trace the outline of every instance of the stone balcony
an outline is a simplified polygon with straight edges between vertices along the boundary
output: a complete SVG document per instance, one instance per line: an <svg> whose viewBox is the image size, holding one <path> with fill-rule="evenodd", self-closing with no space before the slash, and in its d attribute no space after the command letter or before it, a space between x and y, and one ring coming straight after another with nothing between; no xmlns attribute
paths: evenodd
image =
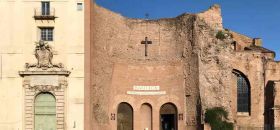
<svg viewBox="0 0 280 130"><path fill-rule="evenodd" d="M55 8L51 8L47 10L43 11L42 8L35 8L34 11L34 19L37 20L53 20L58 17L55 16Z"/></svg>

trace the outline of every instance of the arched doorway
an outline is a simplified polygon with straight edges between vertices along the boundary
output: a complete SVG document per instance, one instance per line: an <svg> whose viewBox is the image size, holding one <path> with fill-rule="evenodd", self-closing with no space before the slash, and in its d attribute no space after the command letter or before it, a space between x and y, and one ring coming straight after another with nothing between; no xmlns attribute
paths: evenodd
<svg viewBox="0 0 280 130"><path fill-rule="evenodd" d="M145 103L141 105L141 121L140 119L141 123L141 130L152 130L152 108L150 104L146 103Z"/></svg>
<svg viewBox="0 0 280 130"><path fill-rule="evenodd" d="M118 107L117 114L117 130L133 130L133 108L127 103L123 103L125 102L121 103L120 103Z"/></svg>
<svg viewBox="0 0 280 130"><path fill-rule="evenodd" d="M35 130L56 130L56 100L54 96L52 94L48 93L40 93L40 94L36 96L35 102L34 107L35 105L35 111L34 109L35 115Z"/></svg>
<svg viewBox="0 0 280 130"><path fill-rule="evenodd" d="M160 130L177 130L178 126L177 128L177 109L175 105L171 103L167 103L163 105L162 104L160 111Z"/></svg>

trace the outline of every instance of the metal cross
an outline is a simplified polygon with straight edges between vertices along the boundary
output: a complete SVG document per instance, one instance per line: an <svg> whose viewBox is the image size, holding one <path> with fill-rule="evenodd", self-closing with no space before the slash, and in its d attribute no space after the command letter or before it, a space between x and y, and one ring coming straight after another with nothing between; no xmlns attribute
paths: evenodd
<svg viewBox="0 0 280 130"><path fill-rule="evenodd" d="M152 44L152 41L148 41L148 37L145 37L145 41L142 41L141 44L145 44L145 56L149 56L147 54L148 44Z"/></svg>
<svg viewBox="0 0 280 130"><path fill-rule="evenodd" d="M146 13L145 16L146 19L150 18L149 17L149 13Z"/></svg>

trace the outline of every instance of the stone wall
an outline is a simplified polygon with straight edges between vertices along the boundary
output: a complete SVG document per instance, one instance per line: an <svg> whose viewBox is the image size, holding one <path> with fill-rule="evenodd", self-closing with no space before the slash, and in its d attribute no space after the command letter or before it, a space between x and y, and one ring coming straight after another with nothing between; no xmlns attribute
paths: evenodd
<svg viewBox="0 0 280 130"><path fill-rule="evenodd" d="M110 96L114 98L114 95L107 95L113 91L112 82L112 77L115 71L122 71L115 67L122 63L125 66L130 65L134 65L136 68L145 66L156 67L156 66L164 68L171 66L176 67L176 64L183 65L183 70L180 78L185 79L182 83L185 84L184 90L189 94L188 100L182 100L181 103L186 104L186 109L182 112L186 111L187 115L192 115L196 123L196 118L197 112L196 105L199 101L198 84L198 68L197 54L192 54L192 35L191 31L193 27L193 22L197 17L193 15L185 15L172 19L152 20L128 19L113 13L101 7L95 6L95 9L93 13L95 20L92 27L94 33L93 38L93 48L92 55L93 65L92 63L93 71L93 78L92 95L93 107L96 122L99 124L98 129L110 129L108 116L109 114L109 110L112 104L109 104L110 100ZM146 36L154 43L148 46L148 57L144 57L144 45L140 44ZM163 80L158 77L154 77L153 80ZM185 93L177 93L180 95ZM196 124L190 124L195 126L196 128Z"/></svg>
<svg viewBox="0 0 280 130"><path fill-rule="evenodd" d="M236 40L236 51L243 51L245 47L249 46L253 44L253 39L247 36L231 31L229 32L231 33L234 40L235 42Z"/></svg>
<svg viewBox="0 0 280 130"><path fill-rule="evenodd" d="M177 18L153 20L129 19L98 6L95 4L92 16L95 19L91 27L93 32L92 55L92 69L93 79L91 96L92 101L93 117L98 124L97 129L110 129L109 117L111 104L110 103L110 97L114 97L114 94L109 95L113 89L111 85L113 76L115 71L121 71L114 66L121 64L127 65L132 64L139 67L149 65L159 65L163 67L172 66L176 63L183 64L183 70L184 86L186 98L184 98L186 118L191 117L195 120L191 123L186 122L185 126L194 129L200 124L201 105L204 109L216 106L222 106L230 110L231 89L228 81L230 77L224 77L224 75L231 75L232 69L228 63L232 51L230 47L229 41L223 41L215 39L216 30L222 28L221 21L221 16L219 7L215 6L199 15L187 14L176 17ZM140 44L146 36L154 43L148 46L148 57L144 57L144 45ZM210 13L214 14L211 17L203 18ZM216 18L220 19L219 21L213 21ZM223 56L228 54L228 58ZM221 95L227 95L222 98Z"/></svg>
<svg viewBox="0 0 280 130"><path fill-rule="evenodd" d="M231 61L233 65L233 69L235 69L243 73L249 81L250 85L250 111L249 115L243 115L238 113L237 110L237 97L236 99L237 88L236 84L233 84L232 87L233 90L232 101L233 111L235 119L236 122L238 126L257 127L263 127L264 123L264 115L263 117L264 109L264 90L265 92L264 83L264 79L263 72L264 74L263 61L263 55L259 52L253 52L250 51L246 52L235 52L235 55L233 61Z"/></svg>
<svg viewBox="0 0 280 130"><path fill-rule="evenodd" d="M95 123L94 130L100 129L105 130L115 129L112 125L109 117L111 111L118 106L112 102L112 97L117 96L119 91L123 91L126 85L138 78L138 80L144 79L152 83L161 83L162 78L153 73L159 73L157 67L165 68L182 66L182 74L176 71L170 71L176 74L170 74L170 78L183 78L183 96L185 119L184 127L188 129L199 129L200 124L203 123L203 113L207 108L218 107L224 107L229 113L229 120L239 127L264 127L264 114L265 86L264 67L266 54L256 51L245 51L244 47L252 45L253 39L243 35L230 31L228 32L233 35L223 40L215 38L219 29L223 31L221 12L219 6L215 5L208 10L198 14L184 14L174 18L152 20L130 19L114 13L97 5L94 5L91 16L94 21L91 25L91 31L95 33L90 35L92 39L91 46L91 77L92 83L90 87L92 115L93 123ZM236 79L232 70L237 70L243 73L249 79L251 96L251 108L250 113L246 116L237 114L237 92ZM144 56L144 45L140 43L146 37L153 42L148 47L148 57ZM158 78L143 78L140 70L145 71L150 71L154 74L142 73L148 75L148 77L152 75ZM133 102L131 96L125 96L114 100L127 100ZM277 72L272 69L267 75L279 76ZM239 46L235 51L232 47L232 42L237 42ZM280 67L272 62L269 66L274 66L275 70ZM132 67L140 69L132 72L128 71ZM167 80L166 84L172 83Z"/></svg>

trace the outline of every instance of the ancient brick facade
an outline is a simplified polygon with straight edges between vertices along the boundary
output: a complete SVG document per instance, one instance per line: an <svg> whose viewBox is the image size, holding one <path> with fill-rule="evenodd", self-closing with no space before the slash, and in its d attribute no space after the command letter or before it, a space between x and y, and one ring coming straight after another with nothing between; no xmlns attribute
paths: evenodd
<svg viewBox="0 0 280 130"><path fill-rule="evenodd" d="M204 122L204 114L206 109L214 107L224 107L229 113L229 121L234 123L236 129L240 129L249 128L254 129L280 125L278 117L276 114L279 110L279 103L272 94L277 92L275 89L279 80L280 68L279 63L274 61L275 53L262 47L260 38L254 39L223 28L222 23L221 10L218 5L214 5L208 10L204 12L196 14L184 14L174 18L170 18L154 20L147 20L127 18L91 3L87 16L91 21L87 25L90 29L87 37L86 48L86 65L89 66L85 89L89 91L86 100L86 121L91 124L86 124L86 129L95 130L117 130L118 124L117 118L119 104L124 102L129 104L133 110L133 126L135 130L143 130L140 120L142 114L140 109L142 104L148 103L152 109L152 130L159 130L161 126L161 109L163 104L170 103L175 105L177 109L177 129L181 130L185 129L189 130L202 129ZM233 71L239 71L249 80L250 104L250 109L248 113L241 113L237 111L237 81ZM142 95L135 90L133 86L142 86L160 86L159 91L166 92L161 94L147 94L148 90ZM141 41L145 40L146 37L153 42L148 45L148 56L145 56L145 48ZM218 32L223 32L224 39L217 38ZM267 90L268 85L273 87L272 91Z"/></svg>

